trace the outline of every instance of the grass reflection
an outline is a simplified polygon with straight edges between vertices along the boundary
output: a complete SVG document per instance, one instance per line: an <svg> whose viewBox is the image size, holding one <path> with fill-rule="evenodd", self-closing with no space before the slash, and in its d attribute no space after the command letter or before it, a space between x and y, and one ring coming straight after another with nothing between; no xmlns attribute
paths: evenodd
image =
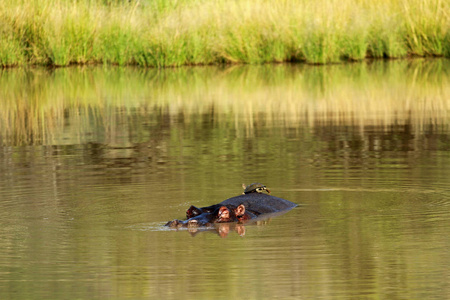
<svg viewBox="0 0 450 300"><path fill-rule="evenodd" d="M304 124L315 126L322 124L383 125L412 123L419 128L425 123L447 124L450 100L450 61L445 59L427 60L377 61L370 63L324 66L279 65L183 68L164 70L129 68L91 68L85 67L50 70L46 69L0 70L0 137L3 144L77 144L89 141L89 137L96 133L104 137L108 143L113 143L113 137L120 133L125 135L123 124L128 123L135 136L146 136L149 123L170 126L173 122L196 123L206 119L212 119L214 126L242 128L247 136L254 136L256 128L270 124L288 128ZM127 120L132 114L134 120Z"/></svg>

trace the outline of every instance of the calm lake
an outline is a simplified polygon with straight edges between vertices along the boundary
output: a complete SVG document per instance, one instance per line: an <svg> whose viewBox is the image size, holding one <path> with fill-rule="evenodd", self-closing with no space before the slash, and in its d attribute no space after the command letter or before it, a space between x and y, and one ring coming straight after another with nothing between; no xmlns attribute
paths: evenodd
<svg viewBox="0 0 450 300"><path fill-rule="evenodd" d="M158 70L127 67L73 67L49 70L40 68L0 70L0 299L446 299L450 298L450 59L379 61L326 66L288 65L201 67ZM242 193L242 183L262 182L277 196L299 204L296 208L276 218L238 228L233 224L208 231L174 230L163 226L168 220L182 219L189 205L208 206Z"/></svg>

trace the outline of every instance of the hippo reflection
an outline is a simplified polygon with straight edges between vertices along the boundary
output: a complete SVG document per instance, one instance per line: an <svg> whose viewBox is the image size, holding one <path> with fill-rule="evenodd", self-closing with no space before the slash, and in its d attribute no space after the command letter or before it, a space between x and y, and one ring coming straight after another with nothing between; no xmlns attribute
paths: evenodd
<svg viewBox="0 0 450 300"><path fill-rule="evenodd" d="M267 215L273 215L283 213L297 206L297 204L284 199L261 193L247 193L226 200L214 205L199 208L194 206L189 207L186 213L186 221L176 220L170 221L165 225L173 228L184 227L190 228L205 227L210 227L215 224L230 223L234 222L238 224L243 224L251 220L255 220L260 219Z"/></svg>

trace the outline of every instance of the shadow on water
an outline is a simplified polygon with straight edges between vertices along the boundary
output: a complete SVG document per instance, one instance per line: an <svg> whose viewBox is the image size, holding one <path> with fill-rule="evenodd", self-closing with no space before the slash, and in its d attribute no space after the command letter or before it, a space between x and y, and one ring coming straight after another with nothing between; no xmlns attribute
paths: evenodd
<svg viewBox="0 0 450 300"><path fill-rule="evenodd" d="M386 299L446 299L450 294L447 279L449 261L450 151L450 61L445 59L425 60L418 59L325 66L281 65L183 68L168 70L121 68L13 69L0 72L0 299L66 299L69 294L74 298L147 299L201 299L242 297L242 286L247 298L318 299L377 298ZM162 228L163 223L181 216L190 205L207 206L242 193L242 184L257 181L266 184L275 196L304 205L285 214L249 225L225 224L212 229L213 234L176 232Z"/></svg>

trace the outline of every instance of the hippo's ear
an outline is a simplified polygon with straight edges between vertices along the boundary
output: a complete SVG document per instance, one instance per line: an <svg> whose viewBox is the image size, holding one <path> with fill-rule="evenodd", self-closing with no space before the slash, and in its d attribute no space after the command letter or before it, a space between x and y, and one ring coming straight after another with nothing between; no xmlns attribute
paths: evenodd
<svg viewBox="0 0 450 300"><path fill-rule="evenodd" d="M236 217L237 216L241 216L245 214L245 206L242 204L240 204L235 210Z"/></svg>
<svg viewBox="0 0 450 300"><path fill-rule="evenodd" d="M221 216L224 214L228 214L229 211L227 207L226 206L222 206L219 208L218 215Z"/></svg>
<svg viewBox="0 0 450 300"><path fill-rule="evenodd" d="M221 222L228 222L230 219L230 213L229 209L225 206L223 206L219 208L218 213L216 217L216 222L220 223Z"/></svg>

